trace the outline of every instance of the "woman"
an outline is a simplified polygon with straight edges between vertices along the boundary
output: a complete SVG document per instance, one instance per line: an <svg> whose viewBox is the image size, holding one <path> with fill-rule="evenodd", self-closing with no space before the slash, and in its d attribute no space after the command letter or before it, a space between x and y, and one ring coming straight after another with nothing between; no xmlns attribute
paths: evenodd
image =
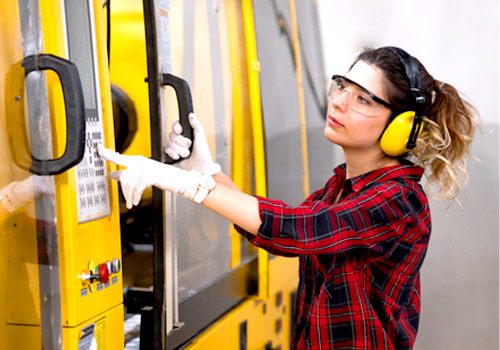
<svg viewBox="0 0 500 350"><path fill-rule="evenodd" d="M452 86L435 80L418 61L399 48L383 47L361 53L344 77L334 76L330 87L328 113L324 134L327 139L343 148L346 163L334 169L334 173L323 188L310 195L301 205L293 207L281 202L247 195L239 191L212 160L201 125L194 115L190 116L195 135L192 155L178 164L182 169L158 163L140 156L128 157L100 148L101 157L127 167L125 171L114 172L109 175L120 181L129 208L139 203L143 189L153 185L191 199L218 213L234 223L239 231L254 244L274 254L300 257L300 279L291 349L411 349L415 341L420 311L420 295L419 272L426 252L431 230L430 212L426 196L419 182L426 167L428 182L437 184L443 197L455 198L460 188L458 177L465 174L465 158L468 154L475 127L475 110L463 100ZM175 124L166 151L173 159L189 156L190 141L180 135L180 126Z"/></svg>

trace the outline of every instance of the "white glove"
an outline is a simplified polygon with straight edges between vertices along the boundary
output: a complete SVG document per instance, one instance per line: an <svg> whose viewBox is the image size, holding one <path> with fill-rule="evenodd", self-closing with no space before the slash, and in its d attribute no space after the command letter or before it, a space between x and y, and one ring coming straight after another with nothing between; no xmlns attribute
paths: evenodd
<svg viewBox="0 0 500 350"><path fill-rule="evenodd" d="M48 195L54 195L54 183L51 181L49 176L43 176L33 175L22 181L15 181L9 184L0 191L0 203L11 213L26 206L35 200Z"/></svg>
<svg viewBox="0 0 500 350"><path fill-rule="evenodd" d="M180 168L186 170L195 170L208 175L215 175L221 171L220 165L214 162L212 158L205 133L199 120L194 113L190 113L189 118L189 122L193 129L194 144L193 145L192 154L190 155L191 140L181 135L183 130L181 125L177 120L172 127L172 131L169 135L165 152L168 156L174 160L178 160L180 157L185 158L177 163Z"/></svg>
<svg viewBox="0 0 500 350"><path fill-rule="evenodd" d="M125 198L127 208L131 209L133 205L138 205L141 199L142 194L145 189L154 186L166 190L175 194L179 194L200 204L215 186L215 181L211 176L202 174L194 170L188 171L140 156L129 156L121 154L105 148L100 143L97 147L99 155L104 159L119 165L128 167L126 169L112 172L108 175L113 179L120 181L123 194Z"/></svg>

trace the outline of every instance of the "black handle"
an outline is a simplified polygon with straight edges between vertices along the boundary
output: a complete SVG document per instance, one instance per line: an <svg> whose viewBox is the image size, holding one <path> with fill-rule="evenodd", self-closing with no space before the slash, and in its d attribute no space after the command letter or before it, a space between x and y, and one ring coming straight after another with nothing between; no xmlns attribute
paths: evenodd
<svg viewBox="0 0 500 350"><path fill-rule="evenodd" d="M48 54L40 54L26 57L21 63L25 70L25 76L34 71L39 70L53 70L60 77L65 105L66 123L66 147L64 153L60 158L44 160L38 159L32 155L32 163L30 167L30 171L35 174L42 175L53 175L62 173L80 162L84 158L85 144L85 113L83 91L77 67L70 61Z"/></svg>
<svg viewBox="0 0 500 350"><path fill-rule="evenodd" d="M191 152L193 146L194 138L193 130L189 122L189 114L193 112L192 98L190 90L189 85L186 81L180 78L170 74L162 74L162 86L172 86L176 93L177 100L178 104L179 114L179 121L181 125L183 130L182 135L190 139L193 141L190 150ZM183 159L174 160L167 155L166 162L168 164L172 164L177 162Z"/></svg>

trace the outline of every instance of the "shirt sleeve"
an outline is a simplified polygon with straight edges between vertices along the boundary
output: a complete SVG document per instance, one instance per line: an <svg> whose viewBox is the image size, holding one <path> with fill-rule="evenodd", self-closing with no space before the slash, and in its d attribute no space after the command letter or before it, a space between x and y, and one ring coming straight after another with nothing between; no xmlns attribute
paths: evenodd
<svg viewBox="0 0 500 350"><path fill-rule="evenodd" d="M234 223L234 228L243 236L249 241L253 244L259 247L263 248L270 253L276 255L288 257L295 257L299 255L298 253L286 252L280 249L276 249L269 245L262 246L258 243L256 243L256 237ZM313 193L308 197L304 203L315 200L321 197L325 190L325 188L318 190ZM259 212L260 210L260 201L265 199L262 197L256 196L259 201ZM262 214L260 211L260 216L262 220Z"/></svg>
<svg viewBox="0 0 500 350"><path fill-rule="evenodd" d="M429 209L423 192L394 182L375 185L336 205L328 205L320 200L313 194L299 206L294 207L281 202L258 197L259 203L259 213L262 221L257 236L247 235L252 243L278 255L323 254L343 254L379 256L386 254L398 241L405 240L409 247L413 245L430 231L430 222Z"/></svg>

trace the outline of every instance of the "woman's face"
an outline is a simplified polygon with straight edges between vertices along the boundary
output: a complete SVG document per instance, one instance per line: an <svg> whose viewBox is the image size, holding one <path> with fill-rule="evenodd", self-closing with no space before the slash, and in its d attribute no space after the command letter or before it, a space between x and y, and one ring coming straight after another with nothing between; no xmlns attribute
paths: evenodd
<svg viewBox="0 0 500 350"><path fill-rule="evenodd" d="M358 103L356 91L362 91L353 86L346 86L344 92L337 92L336 96L329 96L329 102L327 112L327 119L324 134L328 140L343 147L345 150L350 149L382 152L379 145L379 140L382 132L388 122L391 113L390 109L371 100L378 112L365 114L360 112L356 105ZM346 75L347 78L363 87L378 97L387 102L388 99L383 88L383 75L381 70L374 66L370 65L363 61L358 61Z"/></svg>

